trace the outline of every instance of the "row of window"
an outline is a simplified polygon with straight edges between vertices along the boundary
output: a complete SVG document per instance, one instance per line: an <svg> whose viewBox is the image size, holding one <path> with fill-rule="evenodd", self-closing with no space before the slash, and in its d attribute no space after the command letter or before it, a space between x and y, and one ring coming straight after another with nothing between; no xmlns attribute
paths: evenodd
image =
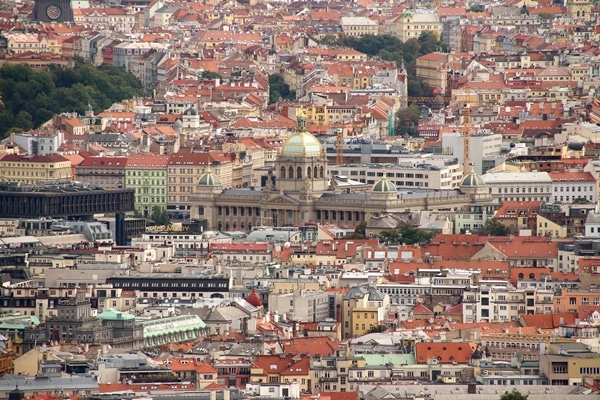
<svg viewBox="0 0 600 400"><path fill-rule="evenodd" d="M157 177L162 177L166 176L166 172L164 171L134 171L128 170L127 172L127 176L136 176L140 177L141 176L148 177L148 176L152 177L156 176Z"/></svg>
<svg viewBox="0 0 600 400"><path fill-rule="evenodd" d="M153 287L157 288L159 287L166 288L164 287L177 288L226 288L228 287L227 283L203 282L146 282L115 282L114 287L130 288L137 289L135 288Z"/></svg>

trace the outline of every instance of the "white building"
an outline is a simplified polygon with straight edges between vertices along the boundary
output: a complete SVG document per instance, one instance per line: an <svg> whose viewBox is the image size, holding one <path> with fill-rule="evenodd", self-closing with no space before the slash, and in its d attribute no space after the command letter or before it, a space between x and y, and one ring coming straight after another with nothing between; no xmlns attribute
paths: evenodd
<svg viewBox="0 0 600 400"><path fill-rule="evenodd" d="M398 189L415 189L422 188L438 190L449 190L458 188L462 177L462 171L460 165L454 162L446 162L446 165L435 162L421 160L417 163L412 160L405 162L403 161L398 164L349 164L338 166L331 166L332 173L338 176L344 176L353 180L368 184L373 184L383 176L384 171L389 180L393 182Z"/></svg>
<svg viewBox="0 0 600 400"><path fill-rule="evenodd" d="M497 156L500 154L502 146L502 134L495 134L488 130L481 130L474 134L470 135L470 151L469 158L476 173L483 174L483 159ZM453 132L442 135L442 146L445 151L451 151L454 156L457 157L459 164L463 164L464 154L463 156L464 147L463 132Z"/></svg>
<svg viewBox="0 0 600 400"><path fill-rule="evenodd" d="M585 237L593 237L597 238L600 237L600 204L597 204L595 209L593 211L589 211L586 218L585 225Z"/></svg>
<svg viewBox="0 0 600 400"><path fill-rule="evenodd" d="M378 25L377 21L371 19L366 17L355 17L345 16L340 18L340 24L342 28L343 33L347 36L352 36L375 35L378 33Z"/></svg>
<svg viewBox="0 0 600 400"><path fill-rule="evenodd" d="M595 176L590 172L553 172L548 174L552 180L552 200L556 203L572 203L576 201L583 200L592 203L597 202L597 188Z"/></svg>
<svg viewBox="0 0 600 400"><path fill-rule="evenodd" d="M328 318L332 317L329 312L329 293L323 291L295 290L291 293L277 294L273 293L269 295L269 311L283 315L288 314L292 315L294 320L305 322L314 322L323 321Z"/></svg>
<svg viewBox="0 0 600 400"><path fill-rule="evenodd" d="M300 399L300 386L298 382L290 382L288 383L250 383L246 385L246 392L259 398L279 398Z"/></svg>
<svg viewBox="0 0 600 400"><path fill-rule="evenodd" d="M552 198L552 180L547 172L519 172L500 171L488 173L483 175L483 179L488 187L493 198L511 201L537 201L550 202Z"/></svg>
<svg viewBox="0 0 600 400"><path fill-rule="evenodd" d="M437 33L439 37L442 33L442 26L439 20L438 13L432 9L413 9L413 10L406 8L396 23L396 36L404 42L409 39L414 38L418 38L422 33L427 31Z"/></svg>

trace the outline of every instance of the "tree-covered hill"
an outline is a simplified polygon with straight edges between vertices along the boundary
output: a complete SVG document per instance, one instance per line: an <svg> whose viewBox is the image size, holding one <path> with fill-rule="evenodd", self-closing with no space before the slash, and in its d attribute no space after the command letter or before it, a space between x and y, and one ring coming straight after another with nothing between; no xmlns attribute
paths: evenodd
<svg viewBox="0 0 600 400"><path fill-rule="evenodd" d="M51 66L48 70L33 70L26 65L3 65L0 69L0 91L3 103L0 107L0 138L6 137L10 131L24 131L34 128L47 121L56 113L67 112L75 112L83 114L88 103L96 110L104 110L116 102L143 94L142 84L135 76L116 67L108 66L95 67L76 58L74 67Z"/></svg>

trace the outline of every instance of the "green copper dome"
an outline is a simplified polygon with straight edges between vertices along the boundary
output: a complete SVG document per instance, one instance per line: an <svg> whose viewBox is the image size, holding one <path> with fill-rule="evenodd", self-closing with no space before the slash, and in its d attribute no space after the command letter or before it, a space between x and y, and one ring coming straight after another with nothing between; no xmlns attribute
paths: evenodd
<svg viewBox="0 0 600 400"><path fill-rule="evenodd" d="M396 193L397 191L396 185L391 181L388 179L386 174L384 172L384 176L376 182L373 186L371 191L375 193Z"/></svg>
<svg viewBox="0 0 600 400"><path fill-rule="evenodd" d="M297 157L318 157L322 155L322 145L316 137L307 132L296 132L286 140L282 147L281 154L282 156Z"/></svg>
<svg viewBox="0 0 600 400"><path fill-rule="evenodd" d="M471 170L462 180L460 184L461 187L481 187L486 186L486 185L482 177L475 173L475 172L472 168Z"/></svg>
<svg viewBox="0 0 600 400"><path fill-rule="evenodd" d="M306 118L303 112L297 115L297 131L284 142L281 151L281 156L286 157L318 157L322 155L322 146L318 139L310 133L306 131Z"/></svg>
<svg viewBox="0 0 600 400"><path fill-rule="evenodd" d="M205 173L201 175L198 181L198 186L203 186L214 187L221 186L221 184L220 180L217 175L213 173L209 166Z"/></svg>

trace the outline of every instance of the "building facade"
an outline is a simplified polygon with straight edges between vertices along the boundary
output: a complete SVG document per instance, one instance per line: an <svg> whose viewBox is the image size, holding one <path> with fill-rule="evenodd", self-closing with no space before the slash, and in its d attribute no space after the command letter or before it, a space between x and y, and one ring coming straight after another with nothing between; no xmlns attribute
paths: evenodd
<svg viewBox="0 0 600 400"><path fill-rule="evenodd" d="M83 160L81 164L76 167L76 180L83 182L98 185L106 189L121 189L124 187L125 169L127 162L127 157L90 157Z"/></svg>
<svg viewBox="0 0 600 400"><path fill-rule="evenodd" d="M5 154L0 160L0 180L11 182L18 182L26 184L36 184L41 181L56 180L71 180L72 175L71 162L65 157L58 155L33 156L10 154Z"/></svg>
<svg viewBox="0 0 600 400"><path fill-rule="evenodd" d="M155 206L165 210L167 206L167 167L170 156L148 154L150 155L140 155L136 154L128 156L125 172L125 186L126 188L135 190L135 210L145 216L150 216Z"/></svg>
<svg viewBox="0 0 600 400"><path fill-rule="evenodd" d="M488 203L491 199L490 192L479 175L474 179L469 175L461 182L460 190L416 190L399 191L394 183L384 173L366 193L362 184L355 190L350 187L343 187L336 177L330 177L325 151L318 139L306 131L306 118L301 114L298 118L298 131L285 141L276 160L274 170L270 171L264 188L225 189L217 175L210 170L200 177L194 194L190 198L191 218L206 219L209 229L226 230L250 230L258 226L301 226L308 222L354 226L369 220L374 216L387 213L403 212L407 209L451 211L462 209L467 203Z"/></svg>

